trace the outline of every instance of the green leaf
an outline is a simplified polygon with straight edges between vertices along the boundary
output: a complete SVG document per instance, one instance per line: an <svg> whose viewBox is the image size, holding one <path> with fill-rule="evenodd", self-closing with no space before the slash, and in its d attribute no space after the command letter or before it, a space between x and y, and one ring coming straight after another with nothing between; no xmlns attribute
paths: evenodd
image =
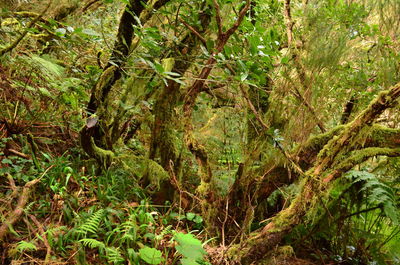
<svg viewBox="0 0 400 265"><path fill-rule="evenodd" d="M189 258L188 258L185 258L181 259L181 264L184 265L198 265L201 264L195 261L197 260Z"/></svg>
<svg viewBox="0 0 400 265"><path fill-rule="evenodd" d="M192 213L188 212L190 213L186 213L187 220L191 221L195 218L196 214Z"/></svg>
<svg viewBox="0 0 400 265"><path fill-rule="evenodd" d="M3 164L13 164L12 160L8 159L9 158L4 158L2 161Z"/></svg>
<svg viewBox="0 0 400 265"><path fill-rule="evenodd" d="M241 74L240 77L240 81L242 81L242 82L247 79L247 78L249 74L248 72L245 72Z"/></svg>
<svg viewBox="0 0 400 265"><path fill-rule="evenodd" d="M53 98L52 94L47 89L43 87L39 87L38 89L41 94L48 97Z"/></svg>
<svg viewBox="0 0 400 265"><path fill-rule="evenodd" d="M385 215L391 219L393 221L394 225L398 225L399 224L398 217L398 213L396 208L393 203L389 202L391 201L386 201L383 206L384 211Z"/></svg>
<svg viewBox="0 0 400 265"><path fill-rule="evenodd" d="M27 250L28 251L37 250L37 249L36 245L30 242L25 241L21 241L17 243L17 244L16 250L19 252L23 252Z"/></svg>
<svg viewBox="0 0 400 265"><path fill-rule="evenodd" d="M202 223L203 222L203 218L201 216L197 215L196 216L193 221L198 224Z"/></svg>
<svg viewBox="0 0 400 265"><path fill-rule="evenodd" d="M161 64L157 63L154 64L154 69L157 73L161 74L165 72L164 68Z"/></svg>
<svg viewBox="0 0 400 265"><path fill-rule="evenodd" d="M163 260L161 251L157 250L158 249L147 247L147 246L139 250L139 254L141 259L147 263L156 265L161 263Z"/></svg>
<svg viewBox="0 0 400 265"><path fill-rule="evenodd" d="M200 259L201 260L206 253L203 248L202 245L201 241L197 239L191 234L177 233L174 238L178 243L179 244L175 247L177 251L185 257L191 259L196 260Z"/></svg>
<svg viewBox="0 0 400 265"><path fill-rule="evenodd" d="M281 64L287 64L289 62L289 58L286 56L281 59Z"/></svg>

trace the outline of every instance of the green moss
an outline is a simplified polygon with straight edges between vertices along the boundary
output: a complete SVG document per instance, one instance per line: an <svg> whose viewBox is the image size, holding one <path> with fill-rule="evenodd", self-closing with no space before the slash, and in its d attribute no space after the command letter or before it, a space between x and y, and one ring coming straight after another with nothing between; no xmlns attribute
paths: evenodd
<svg viewBox="0 0 400 265"><path fill-rule="evenodd" d="M165 171L163 167L154 161L149 159L146 159L145 164L146 162L146 170L145 175L147 175L149 179L151 184L158 189L160 189L161 183L169 179L169 174Z"/></svg>
<svg viewBox="0 0 400 265"><path fill-rule="evenodd" d="M399 142L395 140L400 138L400 131L399 129L395 129L389 128L379 125L373 125L370 136L375 143L376 146L382 146L395 147L399 146Z"/></svg>
<svg viewBox="0 0 400 265"><path fill-rule="evenodd" d="M118 160L121 164L124 170L129 172L133 175L135 175L140 178L144 176L148 178L149 182L155 189L155 190L159 190L162 182L169 180L169 175L167 171L160 165L156 162L152 160L142 156L137 156L133 154L125 154L122 156L118 157Z"/></svg>
<svg viewBox="0 0 400 265"><path fill-rule="evenodd" d="M173 58L166 58L162 60L162 65L164 69L166 72L170 72L173 68L175 63L175 59Z"/></svg>
<svg viewBox="0 0 400 265"><path fill-rule="evenodd" d="M91 136L90 138L92 149L94 154L93 155L100 164L105 168L106 168L110 165L113 160L115 156L114 152L110 150L103 149L99 147L95 144L94 140Z"/></svg>
<svg viewBox="0 0 400 265"><path fill-rule="evenodd" d="M385 155L390 156L394 154L400 153L400 148L393 149L393 148L371 147L369 148L365 148L361 150L359 150L353 151L349 157L340 163L338 164L336 168L341 169L346 169L346 170L350 169L356 165L359 164L369 158L372 157L380 155Z"/></svg>
<svg viewBox="0 0 400 265"><path fill-rule="evenodd" d="M203 195L207 194L208 192L212 191L212 188L210 184L211 183L207 183L203 181L202 180L199 186L198 186L196 190L198 194Z"/></svg>
<svg viewBox="0 0 400 265"><path fill-rule="evenodd" d="M100 102L103 100L101 100L104 88L107 87L107 84L111 83L111 82L114 77L114 73L117 69L117 67L116 66L112 66L105 69L97 83L95 90L95 96L98 101Z"/></svg>
<svg viewBox="0 0 400 265"><path fill-rule="evenodd" d="M305 149L316 150L320 150L323 146L327 144L327 142L335 136L339 134L344 128L344 125L340 125L335 127L329 131L325 133L316 135L309 138L302 148Z"/></svg>

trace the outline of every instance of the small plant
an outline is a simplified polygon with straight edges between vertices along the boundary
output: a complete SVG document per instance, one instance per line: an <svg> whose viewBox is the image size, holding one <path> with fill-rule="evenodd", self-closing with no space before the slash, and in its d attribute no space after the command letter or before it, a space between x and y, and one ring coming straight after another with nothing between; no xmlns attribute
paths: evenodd
<svg viewBox="0 0 400 265"><path fill-rule="evenodd" d="M174 240L179 244L175 247L177 251L177 252L183 256L181 260L182 265L195 265L200 264L204 261L203 258L206 253L203 248L202 245L201 241L195 238L192 234L176 233L174 237Z"/></svg>

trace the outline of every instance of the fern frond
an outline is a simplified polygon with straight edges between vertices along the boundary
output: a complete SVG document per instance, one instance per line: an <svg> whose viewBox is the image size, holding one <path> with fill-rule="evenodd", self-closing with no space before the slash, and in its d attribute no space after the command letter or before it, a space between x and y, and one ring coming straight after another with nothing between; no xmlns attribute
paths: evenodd
<svg viewBox="0 0 400 265"><path fill-rule="evenodd" d="M112 247L108 247L105 249L106 251L108 261L113 263L115 264L119 264L125 261L125 260L122 256L119 250L119 248Z"/></svg>
<svg viewBox="0 0 400 265"><path fill-rule="evenodd" d="M77 229L78 233L82 233L86 234L87 232L96 233L100 224L101 221L104 216L104 209L101 209L91 215L85 222L82 226Z"/></svg>
<svg viewBox="0 0 400 265"><path fill-rule="evenodd" d="M37 249L36 245L31 242L23 241L21 241L17 243L17 245L16 250L21 253L25 251L28 251L37 250Z"/></svg>
<svg viewBox="0 0 400 265"><path fill-rule="evenodd" d="M95 239L87 238L85 238L78 241L80 242L85 246L93 249L94 248L103 249L105 248L105 244L102 242Z"/></svg>
<svg viewBox="0 0 400 265"><path fill-rule="evenodd" d="M366 197L367 203L374 205L382 206L384 212L387 217L392 220L394 224L398 224L400 213L400 209L397 208L396 190L390 186L380 180L376 175L369 172L352 170L347 173L346 177L352 180L352 184L361 184L361 189L358 191L364 193Z"/></svg>

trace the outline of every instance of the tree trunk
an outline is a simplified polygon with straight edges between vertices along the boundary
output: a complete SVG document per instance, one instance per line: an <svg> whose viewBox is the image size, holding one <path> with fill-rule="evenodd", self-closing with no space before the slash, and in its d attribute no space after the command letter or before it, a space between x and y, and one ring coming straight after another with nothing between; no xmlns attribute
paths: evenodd
<svg viewBox="0 0 400 265"><path fill-rule="evenodd" d="M96 114L96 117L90 117L87 122L87 125L82 128L80 134L81 145L86 153L97 160L101 166L108 167L112 159L113 144L119 139L112 132L116 130L110 127L112 118L108 110L110 106L107 101L107 97L115 84L123 75L123 67L131 51L131 46L134 33L134 26L138 26L138 22L134 17L140 17L142 13L146 14L142 18L144 24L150 17L151 12L145 13L145 5L143 4L148 1L130 0L123 13L120 22L118 30L117 37L111 56L102 74L93 88L87 108L88 115L92 115ZM159 9L170 0L159 0L150 8Z"/></svg>

